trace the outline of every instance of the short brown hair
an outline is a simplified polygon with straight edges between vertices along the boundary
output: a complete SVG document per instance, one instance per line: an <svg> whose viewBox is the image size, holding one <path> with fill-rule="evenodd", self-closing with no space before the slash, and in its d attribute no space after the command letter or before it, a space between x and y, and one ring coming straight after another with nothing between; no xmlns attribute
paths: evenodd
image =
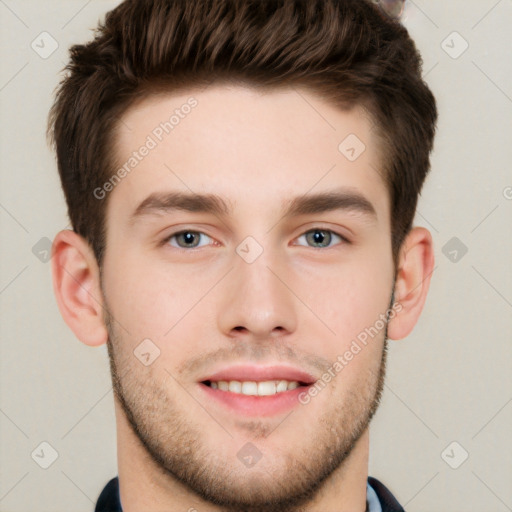
<svg viewBox="0 0 512 512"><path fill-rule="evenodd" d="M407 31L398 21L388 18L369 0L126 0L108 14L90 43L72 46L66 75L59 86L49 118L48 133L55 147L60 176L73 229L90 243L101 268L106 243L105 218L107 200L96 200L92 191L105 183L116 168L113 153L115 129L123 112L136 100L146 96L156 88L174 91L188 87L224 81L268 88L303 86L343 109L358 104L369 110L383 144L382 175L390 192L393 259L396 265L399 249L412 224L420 191L430 167L429 158L433 143L437 113L435 98L421 77L421 58Z"/></svg>

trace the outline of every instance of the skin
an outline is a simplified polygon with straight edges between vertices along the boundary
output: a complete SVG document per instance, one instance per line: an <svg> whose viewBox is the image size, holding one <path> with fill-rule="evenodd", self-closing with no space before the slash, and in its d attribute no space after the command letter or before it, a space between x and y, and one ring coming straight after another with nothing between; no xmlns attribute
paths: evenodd
<svg viewBox="0 0 512 512"><path fill-rule="evenodd" d="M115 392L120 490L123 511L328 511L365 511L369 442L368 424L378 405L384 379L386 338L401 339L411 332L424 305L434 264L431 235L425 228L413 227L403 245L395 275L392 257L389 195L379 173L383 156L370 120L359 106L343 112L306 90L258 91L249 87L218 85L210 88L150 97L127 109L119 126L114 150L121 166L163 120L193 96L199 103L107 196L107 247L101 275L90 246L73 231L63 230L55 237L52 262L55 294L64 319L80 340L92 347L108 343ZM401 311L306 405L296 405L290 413L248 418L207 399L197 380L230 363L289 364L304 369L317 379L350 347L352 341L391 307L392 294ZM224 216L175 210L140 217L131 222L130 215L150 193L164 191L219 194L233 209ZM291 198L342 189L361 194L373 205L375 216L356 210L340 210L283 218L281 212ZM367 147L352 163L337 148L349 134L355 134ZM142 340L150 338L161 354L147 367L132 354ZM236 247L250 235L264 251L250 264L237 254ZM236 455L250 441L263 456L253 467L246 467ZM319 242L305 234L316 228L343 235ZM203 234L187 243L180 237L166 238L185 229Z"/></svg>

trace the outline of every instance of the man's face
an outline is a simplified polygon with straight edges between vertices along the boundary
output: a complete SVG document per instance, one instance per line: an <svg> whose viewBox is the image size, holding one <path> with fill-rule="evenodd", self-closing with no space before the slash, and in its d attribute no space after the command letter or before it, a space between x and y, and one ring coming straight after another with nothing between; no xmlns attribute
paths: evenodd
<svg viewBox="0 0 512 512"><path fill-rule="evenodd" d="M390 306L393 286L389 196L381 176L382 158L371 123L361 108L343 112L306 91L258 92L250 88L213 86L204 91L153 97L128 110L120 122L115 151L120 168L138 151L127 175L110 193L107 215L107 242L102 283L110 333L109 348L116 390L136 438L144 445L153 461L202 497L235 509L274 510L263 505L273 500L277 511L311 496L320 483L345 461L376 409L384 378L385 330L381 319ZM223 200L226 210L208 211L206 202L181 202L181 208L153 208L172 193L214 195ZM345 195L334 209L315 203L296 211L289 207L323 192ZM167 122L176 109L180 111L167 134L160 123ZM352 344L370 327L365 343ZM192 96L197 102L193 108L182 108ZM155 200L138 208L151 194Z"/></svg>

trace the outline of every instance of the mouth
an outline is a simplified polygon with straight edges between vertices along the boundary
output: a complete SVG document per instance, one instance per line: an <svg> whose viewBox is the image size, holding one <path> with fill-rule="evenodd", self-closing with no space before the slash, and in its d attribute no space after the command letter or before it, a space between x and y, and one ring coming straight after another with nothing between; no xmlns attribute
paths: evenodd
<svg viewBox="0 0 512 512"><path fill-rule="evenodd" d="M290 409L299 405L299 395L309 389L316 380L313 376L301 370L292 367L278 366L263 367L261 366L248 365L227 368L201 379L198 383L207 396L209 404L218 404L225 410L240 415L256 417L270 416L286 412Z"/></svg>

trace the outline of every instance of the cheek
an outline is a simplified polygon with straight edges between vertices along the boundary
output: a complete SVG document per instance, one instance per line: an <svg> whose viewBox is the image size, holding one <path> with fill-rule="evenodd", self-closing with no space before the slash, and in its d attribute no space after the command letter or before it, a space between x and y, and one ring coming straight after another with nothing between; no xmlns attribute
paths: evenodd
<svg viewBox="0 0 512 512"><path fill-rule="evenodd" d="M294 280L297 293L321 321L308 323L319 332L325 332L328 342L324 342L325 349L340 351L363 331L378 322L389 306L392 290L392 268L390 262L374 258L372 254L360 256L342 264L327 267L303 268L301 272L297 272Z"/></svg>
<svg viewBox="0 0 512 512"><path fill-rule="evenodd" d="M331 370L336 376L333 381L332 393L346 394L348 390L360 390L356 392L370 397L377 380L380 365L386 326L385 319L391 296L391 275L387 271L377 272L367 268L365 272L352 272L342 273L336 278L330 281L328 294L317 300L323 300L325 323L335 332L321 338L315 349L318 353L322 352L327 359L332 362Z"/></svg>
<svg viewBox="0 0 512 512"><path fill-rule="evenodd" d="M123 338L123 344L127 351L133 350L142 340L149 339L160 349L161 361L170 359L175 360L176 356L189 353L194 344L191 340L204 340L202 330L211 317L211 311L204 309L212 307L206 297L216 280L216 276L205 276L205 272L184 272L182 268L169 266L165 270L157 265L149 265L139 258L127 256L117 259L113 253L110 261L105 260L104 287L109 309L114 318L122 325L124 329L118 329ZM198 349L196 344L195 349L196 355Z"/></svg>
<svg viewBox="0 0 512 512"><path fill-rule="evenodd" d="M344 338L354 338L363 330L375 324L388 307L390 299L391 291L388 279L383 280L381 276L375 275L369 272L356 276L349 276L346 282L347 291L342 298L343 304L340 311L338 327Z"/></svg>
<svg viewBox="0 0 512 512"><path fill-rule="evenodd" d="M111 254L110 261L105 260L104 281L104 290L110 311L116 320L118 320L133 337L160 337L171 328L185 312L184 308L190 301L187 296L191 294L177 276L170 273L163 275L135 258L121 257L116 258L116 254Z"/></svg>

